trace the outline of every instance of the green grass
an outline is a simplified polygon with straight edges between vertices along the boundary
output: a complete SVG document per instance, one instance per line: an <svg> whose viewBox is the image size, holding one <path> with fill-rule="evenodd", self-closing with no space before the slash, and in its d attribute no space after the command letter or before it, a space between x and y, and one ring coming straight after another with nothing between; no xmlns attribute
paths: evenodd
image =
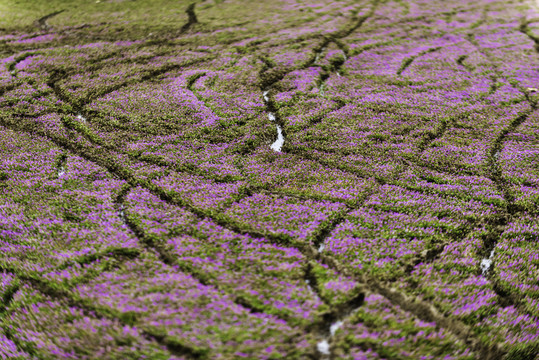
<svg viewBox="0 0 539 360"><path fill-rule="evenodd" d="M9 0L0 2L0 22L6 30L33 26L34 22L40 18L54 12L63 10L65 11L47 20L48 24L54 27L70 26L108 22L114 22L128 23L132 25L143 25L147 22L177 26L179 22L184 22L188 19L185 10L191 1L187 0L102 0L98 2L94 0ZM168 11L163 11L164 7Z"/></svg>

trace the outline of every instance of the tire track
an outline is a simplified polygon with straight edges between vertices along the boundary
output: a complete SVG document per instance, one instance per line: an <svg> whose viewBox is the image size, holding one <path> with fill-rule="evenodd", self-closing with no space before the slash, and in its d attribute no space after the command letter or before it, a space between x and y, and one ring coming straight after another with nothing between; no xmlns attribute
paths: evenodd
<svg viewBox="0 0 539 360"><path fill-rule="evenodd" d="M40 28L41 30L46 31L50 30L52 27L47 22L47 20L64 12L66 10L60 10L48 14L38 19L34 22L34 25Z"/></svg>
<svg viewBox="0 0 539 360"><path fill-rule="evenodd" d="M122 168L114 163L113 156L107 154L102 157L98 154L94 150L57 137L56 140L63 143L71 151L76 151L107 165L114 170L117 176L124 176L131 186L143 184L153 189L148 191L159 193L162 197L170 199L169 201L174 202L180 206L193 207L189 203L168 193L162 189L151 185L134 177L132 173L127 169ZM405 296L397 292L397 295L381 286L380 291L389 291L387 296L394 298L396 302L405 303L412 306ZM269 239L276 242L283 241L293 241L293 239L284 239L281 237L273 237L263 233L257 233L270 238ZM245 229L237 224L232 224L233 228L235 225L239 230L249 234L255 234L252 229ZM213 214L209 214L198 208L198 216L202 216L210 219ZM377 288L376 280L367 279L366 283L371 288ZM316 250L305 246L304 251L316 254ZM330 257L324 255L323 259L328 262L332 262ZM224 223L230 226L230 221L223 218ZM22 125L23 128L28 128L32 125ZM337 262L333 261L334 266L340 265ZM416 312L424 310L420 307ZM294 246L300 246L298 243Z"/></svg>
<svg viewBox="0 0 539 360"><path fill-rule="evenodd" d="M48 132L33 124L15 121L11 121L4 116L0 116L0 123L5 126L16 130L28 132L46 137L53 141L56 145L69 151L108 170L112 174L125 181L133 187L140 186L169 204L177 206L189 211L202 220L207 219L226 229L241 234L257 238L265 238L274 244L294 247L304 255L307 259L318 260L336 272L354 279L368 290L382 295L395 304L410 312L420 319L435 322L455 335L487 359L500 359L504 353L499 347L493 348L486 347L479 339L475 338L469 327L457 320L448 318L440 314L433 306L418 299L413 299L401 292L387 287L374 278L367 278L363 275L359 275L351 272L336 259L325 254L320 254L312 245L299 242L292 237L265 232L253 229L245 228L239 224L219 214L198 208L176 195L166 191L146 180L138 179L127 169L118 166L110 155L105 155L103 151L97 152L82 145Z"/></svg>
<svg viewBox="0 0 539 360"><path fill-rule="evenodd" d="M7 69L12 77L17 78L18 70L17 72L16 66L21 62L32 56L41 54L41 52L37 51L27 51L15 57L13 62L12 62L7 65Z"/></svg>
<svg viewBox="0 0 539 360"><path fill-rule="evenodd" d="M196 24L198 23L198 20L196 15L195 10L196 3L192 3L187 7L186 11L185 11L188 17L188 21L182 27L180 31L180 35L186 32Z"/></svg>
<svg viewBox="0 0 539 360"><path fill-rule="evenodd" d="M178 70L185 67L212 60L216 58L213 54L197 59L191 61L187 61L180 64L170 64L155 68L146 72L134 79L125 80L117 84L112 85L88 95L86 98L81 98L75 99L68 95L65 90L60 87L59 82L67 77L71 72L64 69L49 68L49 78L46 83L54 92L57 98L73 107L72 112L76 117L79 113L87 118L90 114L83 108L93 101L98 99L110 93L118 90L126 86L133 85L148 81L174 70Z"/></svg>
<svg viewBox="0 0 539 360"><path fill-rule="evenodd" d="M125 213L124 201L126 196L130 193L133 188L131 185L125 185L118 193L114 201L115 207L117 210L118 215L136 237L147 249L156 253L161 262L168 266L174 267L176 266L182 271L190 275L200 283L205 286L211 287L215 289L219 292L230 296L233 302L246 309L251 313L257 313L270 315L261 308L252 303L243 296L230 293L224 289L209 276L202 271L197 271L197 269L178 260L176 255L169 252L158 237L146 233L137 223L129 213ZM291 319L284 317L280 317L273 315L287 322ZM191 236L197 236L193 232Z"/></svg>
<svg viewBox="0 0 539 360"><path fill-rule="evenodd" d="M435 47L423 51L418 54L404 59L400 67L397 71L397 76L401 76L403 72L407 70L408 67L412 65L412 64L416 59L431 53L439 50L443 48L441 47Z"/></svg>
<svg viewBox="0 0 539 360"><path fill-rule="evenodd" d="M522 112L511 121L497 136L490 147L487 151L487 159L485 165L487 172L487 177L492 180L503 197L505 202L505 206L500 215L487 219L487 232L482 236L483 246L477 253L482 259L478 267L478 271L488 278L492 285L493 290L497 294L499 304L504 307L513 306L521 312L526 314L530 312L522 305L524 296L506 291L494 273L495 264L492 260L495 253L495 249L503 233L508 225L513 219L517 218L519 213L525 211L519 205L515 203L515 196L512 189L512 185L503 175L503 171L499 163L499 154L502 150L506 137L513 132L522 124L527 121L531 114L538 110L538 105L537 100L532 98L529 92L524 89L516 87L524 96L526 101L529 105L530 109ZM495 69L496 78L503 78L498 67L488 52L481 48L472 34L468 34L468 40L492 65ZM526 22L522 21L519 31L523 32L528 35ZM535 42L534 38L530 36L531 39Z"/></svg>
<svg viewBox="0 0 539 360"><path fill-rule="evenodd" d="M21 289L22 283L27 284L46 296L59 301L70 307L79 308L88 318L106 319L117 321L127 326L120 316L110 309L96 305L94 302L79 298L69 290L65 290L51 283L37 274L23 274L18 272L16 268L4 264L0 264L0 270L6 272L12 273L19 282L9 290L7 294L3 298L3 305L0 311L0 317L4 316L6 310L17 291ZM169 352L176 356L184 356L188 359L203 359L205 355L198 350L181 343L175 340L166 338L156 332L141 329L141 333L147 340L158 343L166 347ZM106 253L107 257L118 257L116 267L126 260L136 258L139 253L135 251L133 252L126 252L127 249L118 249L118 251ZM28 352L32 355L40 358L39 353L30 345L23 345L14 335L9 328L4 328L7 338L14 342L20 350ZM85 263L90 260L94 261L103 258L100 256L90 256ZM57 270L61 271L64 267L60 266Z"/></svg>

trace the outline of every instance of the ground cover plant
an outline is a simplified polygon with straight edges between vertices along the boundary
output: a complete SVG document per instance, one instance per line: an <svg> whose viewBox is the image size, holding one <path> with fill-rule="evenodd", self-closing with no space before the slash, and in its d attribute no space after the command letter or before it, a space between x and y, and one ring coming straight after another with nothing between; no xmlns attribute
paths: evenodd
<svg viewBox="0 0 539 360"><path fill-rule="evenodd" d="M531 0L286 0L264 1L232 0L9 0L0 2L0 359L387 359L478 359L539 360L539 4Z"/></svg>

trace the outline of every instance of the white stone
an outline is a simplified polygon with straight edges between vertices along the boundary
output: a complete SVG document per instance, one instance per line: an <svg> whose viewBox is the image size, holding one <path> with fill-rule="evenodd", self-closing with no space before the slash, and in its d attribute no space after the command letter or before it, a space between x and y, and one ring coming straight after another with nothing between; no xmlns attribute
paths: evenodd
<svg viewBox="0 0 539 360"><path fill-rule="evenodd" d="M281 127L278 125L277 126L277 130L278 136L276 141L270 146L271 148L272 149L277 152L281 152L281 149L284 143L284 138L283 136Z"/></svg>
<svg viewBox="0 0 539 360"><path fill-rule="evenodd" d="M481 262L480 267L482 271L482 275L486 275L491 266L492 262L492 259L494 255L494 250L492 250L490 254L489 258L483 258Z"/></svg>
<svg viewBox="0 0 539 360"><path fill-rule="evenodd" d="M334 336L336 331L343 325L343 321L339 321L341 320L338 321L334 323L330 326L330 332L331 336Z"/></svg>
<svg viewBox="0 0 539 360"><path fill-rule="evenodd" d="M324 355L330 355L330 350L329 352L330 347L328 341L324 339L324 340L321 341L317 343L317 348L320 353Z"/></svg>

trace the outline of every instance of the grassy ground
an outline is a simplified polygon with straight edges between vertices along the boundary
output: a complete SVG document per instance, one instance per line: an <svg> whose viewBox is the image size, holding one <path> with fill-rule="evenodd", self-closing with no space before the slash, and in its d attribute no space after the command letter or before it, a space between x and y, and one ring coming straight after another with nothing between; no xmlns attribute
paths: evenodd
<svg viewBox="0 0 539 360"><path fill-rule="evenodd" d="M484 0L469 2L458 0L285 1L259 2L241 0L171 1L159 0L43 1L0 1L0 358L17 359L498 359L539 360L538 166L539 12L531 2ZM283 129L284 145L276 148L277 126Z"/></svg>

